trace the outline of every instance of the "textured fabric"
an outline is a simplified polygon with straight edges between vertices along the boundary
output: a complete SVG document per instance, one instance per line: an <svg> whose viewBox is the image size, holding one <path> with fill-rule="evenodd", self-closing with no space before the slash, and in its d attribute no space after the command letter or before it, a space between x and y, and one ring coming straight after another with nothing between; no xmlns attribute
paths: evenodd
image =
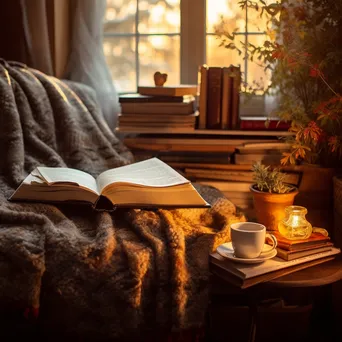
<svg viewBox="0 0 342 342"><path fill-rule="evenodd" d="M61 81L20 65L12 65L2 62L0 67L0 302L2 307L11 305L25 309L25 314L39 315L39 323L49 336L75 336L83 341L103 339L138 340L143 332L147 334L157 329L161 331L177 331L200 326L203 322L208 300L208 282L209 274L208 255L218 244L230 239L229 223L245 219L236 215L235 208L229 201L219 196L217 191L211 188L198 188L207 200L213 203L212 209L191 209L146 211L142 210L117 210L113 213L92 211L88 206L11 203L6 200L28 173L38 165L73 167L90 173L95 176L104 170L132 162L132 155L109 130L96 103L93 91L88 87L73 83Z"/></svg>

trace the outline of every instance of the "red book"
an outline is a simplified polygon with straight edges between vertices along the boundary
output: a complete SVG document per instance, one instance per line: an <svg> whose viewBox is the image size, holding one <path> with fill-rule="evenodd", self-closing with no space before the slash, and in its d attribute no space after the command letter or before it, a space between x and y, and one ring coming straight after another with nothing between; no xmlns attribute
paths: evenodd
<svg viewBox="0 0 342 342"><path fill-rule="evenodd" d="M240 129L243 130L274 130L285 131L289 129L291 125L289 122L279 121L279 119L269 119L266 117L241 117L240 124Z"/></svg>

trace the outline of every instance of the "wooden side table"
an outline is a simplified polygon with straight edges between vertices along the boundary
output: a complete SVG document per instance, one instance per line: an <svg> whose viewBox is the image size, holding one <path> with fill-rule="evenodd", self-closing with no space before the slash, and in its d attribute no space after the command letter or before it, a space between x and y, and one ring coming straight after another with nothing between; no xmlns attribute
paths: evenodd
<svg viewBox="0 0 342 342"><path fill-rule="evenodd" d="M212 274L211 303L209 314L209 331L211 336L208 340L217 342L226 341L232 342L257 341L266 341L270 340L277 341L332 341L339 327L335 320L338 315L342 317L342 281L342 256L333 260L286 275L268 282L262 283L243 290L230 284L219 275L213 267ZM235 340L232 331L236 327L236 335ZM338 340L342 340L342 330L341 334ZM335 303L341 303L336 307Z"/></svg>

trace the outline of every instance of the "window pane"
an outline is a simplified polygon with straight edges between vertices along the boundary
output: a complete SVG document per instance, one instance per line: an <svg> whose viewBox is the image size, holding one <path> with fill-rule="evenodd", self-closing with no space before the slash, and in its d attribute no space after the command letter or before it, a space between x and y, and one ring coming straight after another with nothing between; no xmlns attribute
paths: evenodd
<svg viewBox="0 0 342 342"><path fill-rule="evenodd" d="M239 32L245 32L246 30L245 11L241 10L239 4L239 0L215 0L215 5L213 5L213 0L206 0L207 13L207 33L215 33L215 26L221 23L221 17L223 16L225 20L224 29L230 32L237 28Z"/></svg>
<svg viewBox="0 0 342 342"><path fill-rule="evenodd" d="M171 37L167 36L149 36L145 37L140 37L139 44L140 75L139 84L142 85L154 85L153 75L157 71L168 74L168 79L166 85L179 84L180 82L180 37L178 36Z"/></svg>
<svg viewBox="0 0 342 342"><path fill-rule="evenodd" d="M263 17L260 17L261 10L257 11L253 10L254 9L250 9L249 8L248 13L247 32L265 32L267 28L267 19L268 21L266 14L264 13Z"/></svg>
<svg viewBox="0 0 342 342"><path fill-rule="evenodd" d="M230 50L223 47L219 47L220 42L216 36L208 35L207 38L207 56L206 63L210 66L216 66L227 67L231 64L237 65L240 64L242 72L244 72L244 51L241 45L240 41L242 41L245 39L245 35L239 35L235 38L235 42L240 50L243 52L240 56L237 51Z"/></svg>
<svg viewBox="0 0 342 342"><path fill-rule="evenodd" d="M264 90L267 86L271 76L270 71L271 70L267 70L265 73L264 66L259 65L261 64L259 62L256 58L255 61L251 62L252 61L248 61L247 76L247 81L248 85L252 85L256 86L261 85ZM265 40L266 40L266 35L261 34L259 35L248 35L248 42L258 47L263 45Z"/></svg>
<svg viewBox="0 0 342 342"><path fill-rule="evenodd" d="M139 0L139 24L138 29L139 33L180 33L180 0Z"/></svg>
<svg viewBox="0 0 342 342"><path fill-rule="evenodd" d="M104 23L104 33L135 33L135 25L137 4L137 0L107 0L107 6L105 14Z"/></svg>
<svg viewBox="0 0 342 342"><path fill-rule="evenodd" d="M130 91L132 92L136 91L137 87L136 82L136 72L135 49L135 38L121 37L105 37L103 47L106 60L111 72L112 78L118 92L126 92Z"/></svg>

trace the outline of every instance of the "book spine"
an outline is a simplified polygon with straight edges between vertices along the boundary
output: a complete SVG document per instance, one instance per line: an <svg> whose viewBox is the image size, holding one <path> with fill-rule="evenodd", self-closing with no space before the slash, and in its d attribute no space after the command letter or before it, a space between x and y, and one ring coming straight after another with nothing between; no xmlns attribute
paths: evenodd
<svg viewBox="0 0 342 342"><path fill-rule="evenodd" d="M267 126L266 124L266 120L241 120L240 125L240 129L243 130L282 130L286 131L290 128L290 124L286 122L277 121L273 120L268 122Z"/></svg>
<svg viewBox="0 0 342 342"><path fill-rule="evenodd" d="M119 102L122 103L162 103L167 102L176 103L180 103L184 102L185 97L183 96L167 96L169 97L163 96L149 96L151 97L139 98L140 97L135 98L131 98L119 97Z"/></svg>
<svg viewBox="0 0 342 342"><path fill-rule="evenodd" d="M222 98L221 119L221 128L224 129L229 129L230 127L231 100L232 84L231 79L229 76L229 68L223 68L222 89Z"/></svg>
<svg viewBox="0 0 342 342"><path fill-rule="evenodd" d="M211 129L220 129L221 113L221 101L222 79L222 68L218 67L210 67L208 71L208 94L207 109L207 113L206 128Z"/></svg>
<svg viewBox="0 0 342 342"><path fill-rule="evenodd" d="M230 76L232 79L232 89L231 100L232 104L231 117L231 129L238 129L239 125L239 112L240 96L241 78L241 74L240 67L230 66Z"/></svg>
<svg viewBox="0 0 342 342"><path fill-rule="evenodd" d="M207 113L207 103L208 81L208 68L206 65L202 65L199 69L199 76L198 74L199 82L198 80L199 88L199 119L198 128L201 129L205 129L206 127Z"/></svg>

